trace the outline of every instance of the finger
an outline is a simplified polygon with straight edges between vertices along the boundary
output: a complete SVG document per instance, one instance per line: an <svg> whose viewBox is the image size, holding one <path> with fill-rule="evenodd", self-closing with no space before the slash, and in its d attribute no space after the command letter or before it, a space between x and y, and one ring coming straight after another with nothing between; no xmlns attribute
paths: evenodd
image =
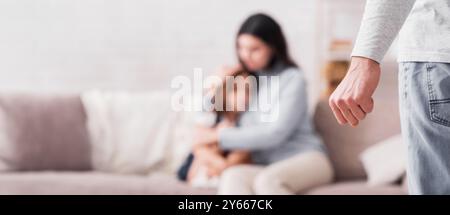
<svg viewBox="0 0 450 215"><path fill-rule="evenodd" d="M343 125L347 123L347 121L335 103L331 100L330 99L329 105L331 108L333 112L335 117L337 120L339 124Z"/></svg>
<svg viewBox="0 0 450 215"><path fill-rule="evenodd" d="M367 99L359 102L359 104L362 110L366 113L371 113L373 110L374 106L374 102L372 98L368 99Z"/></svg>
<svg viewBox="0 0 450 215"><path fill-rule="evenodd" d="M359 123L359 121L352 113L350 109L347 109L343 112L344 118L345 116L347 120L352 127L356 127Z"/></svg>
<svg viewBox="0 0 450 215"><path fill-rule="evenodd" d="M342 114L345 118L350 124L350 125L355 126L358 124L358 121L356 117L352 114L350 109L343 100L339 100L341 101L338 101L337 105Z"/></svg>
<svg viewBox="0 0 450 215"><path fill-rule="evenodd" d="M366 115L366 114L356 102L352 99L348 99L347 98L346 103L350 110L353 116L355 116L356 119L360 121L364 119Z"/></svg>

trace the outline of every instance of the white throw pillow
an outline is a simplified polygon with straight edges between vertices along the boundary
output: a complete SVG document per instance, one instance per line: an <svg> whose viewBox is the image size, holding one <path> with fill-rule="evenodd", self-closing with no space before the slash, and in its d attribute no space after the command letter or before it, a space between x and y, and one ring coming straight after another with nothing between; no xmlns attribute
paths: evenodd
<svg viewBox="0 0 450 215"><path fill-rule="evenodd" d="M166 162L167 156L173 149L170 144L174 133L173 129L177 123L178 114L172 110L170 100L170 93L166 92L144 92L140 93L92 91L83 93L82 99L87 115L87 124L92 146L92 160L94 169L107 172L139 174L149 174L163 167Z"/></svg>
<svg viewBox="0 0 450 215"><path fill-rule="evenodd" d="M371 147L367 149L361 154L360 158L363 164L365 170L368 176L368 184L372 186L385 185L391 184L402 178L406 171L406 147L402 140L401 135L396 135L378 143Z"/></svg>

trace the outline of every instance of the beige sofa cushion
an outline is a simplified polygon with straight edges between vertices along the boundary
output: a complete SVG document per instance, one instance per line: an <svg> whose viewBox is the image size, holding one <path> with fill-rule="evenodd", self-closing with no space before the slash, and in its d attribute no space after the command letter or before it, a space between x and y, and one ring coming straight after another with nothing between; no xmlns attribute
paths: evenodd
<svg viewBox="0 0 450 215"><path fill-rule="evenodd" d="M365 120L361 122L357 128L353 128L347 125L343 126L338 124L326 100L320 101L317 105L314 117L315 124L318 132L323 139L329 151L330 157L334 166L337 181L348 180L364 179L366 176L362 163L359 158L360 153L369 147L384 139L400 132L400 124L398 107L398 103L395 97L390 99L377 98L373 113L369 114Z"/></svg>
<svg viewBox="0 0 450 215"><path fill-rule="evenodd" d="M370 147L363 152L360 156L362 162L368 176L368 184L372 186L383 185L387 185L392 184L400 180L406 173L406 145L403 143L401 134L399 134L394 136L380 142Z"/></svg>
<svg viewBox="0 0 450 215"><path fill-rule="evenodd" d="M31 195L37 194L42 195L136 195L193 195L197 194L208 195L217 193L214 189L195 189L182 182L178 181L174 175L156 173L149 176L126 175L95 172L22 172L20 173L8 173L0 174L0 195L22 195L26 194Z"/></svg>
<svg viewBox="0 0 450 215"><path fill-rule="evenodd" d="M349 181L347 182L342 182L319 187L311 190L306 194L311 195L406 195L407 193L402 186L396 185L374 186L370 186L364 181Z"/></svg>
<svg viewBox="0 0 450 215"><path fill-rule="evenodd" d="M10 94L6 95L0 95L0 171L27 170L85 170L90 169L90 148L87 133L85 126L85 115L79 96L66 96L50 95L28 94Z"/></svg>

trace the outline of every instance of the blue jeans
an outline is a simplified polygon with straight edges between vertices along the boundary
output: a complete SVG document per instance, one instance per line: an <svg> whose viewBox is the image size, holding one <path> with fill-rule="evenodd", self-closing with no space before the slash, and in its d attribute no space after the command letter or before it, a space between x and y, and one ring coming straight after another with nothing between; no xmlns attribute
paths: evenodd
<svg viewBox="0 0 450 215"><path fill-rule="evenodd" d="M409 192L415 195L432 194L450 194L450 63L432 63L404 62L400 64L399 83L400 112L403 137L408 149L408 162L407 169Z"/></svg>

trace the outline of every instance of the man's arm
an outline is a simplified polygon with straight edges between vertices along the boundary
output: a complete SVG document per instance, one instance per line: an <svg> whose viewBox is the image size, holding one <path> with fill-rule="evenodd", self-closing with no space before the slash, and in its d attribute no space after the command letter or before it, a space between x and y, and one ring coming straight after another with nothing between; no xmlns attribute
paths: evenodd
<svg viewBox="0 0 450 215"><path fill-rule="evenodd" d="M372 112L374 104L372 96L375 91L380 79L381 70L379 64L389 48L409 14L416 0L367 0L366 8L356 43L352 54L352 58L349 70L344 79L330 97L329 104L337 120L341 124L349 124L356 127L362 119L363 120L368 113Z"/></svg>
<svg viewBox="0 0 450 215"><path fill-rule="evenodd" d="M411 10L416 0L367 0L365 10L359 32L352 55L352 56L356 56L368 58L380 63L387 51L403 25Z"/></svg>

